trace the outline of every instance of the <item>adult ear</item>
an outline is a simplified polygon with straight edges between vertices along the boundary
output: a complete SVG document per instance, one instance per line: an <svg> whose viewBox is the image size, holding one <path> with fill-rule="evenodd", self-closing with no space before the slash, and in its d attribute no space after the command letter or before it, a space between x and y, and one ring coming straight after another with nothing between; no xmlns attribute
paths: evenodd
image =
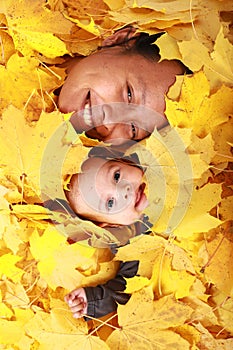
<svg viewBox="0 0 233 350"><path fill-rule="evenodd" d="M104 39L103 44L102 42L102 47L107 46L117 45L120 44L126 40L135 37L135 38L140 35L140 33L136 33L136 28L132 27L126 27L117 31L113 34L108 37L109 38ZM133 45L132 41L131 42Z"/></svg>

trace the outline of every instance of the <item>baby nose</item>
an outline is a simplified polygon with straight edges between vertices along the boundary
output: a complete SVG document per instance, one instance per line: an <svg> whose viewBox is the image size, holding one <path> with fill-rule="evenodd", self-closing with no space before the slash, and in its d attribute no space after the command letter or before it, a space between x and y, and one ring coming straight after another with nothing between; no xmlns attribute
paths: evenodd
<svg viewBox="0 0 233 350"><path fill-rule="evenodd" d="M131 185L128 181L123 180L116 186L118 187L119 195L125 202L126 199L128 202L131 197L132 199L133 189Z"/></svg>
<svg viewBox="0 0 233 350"><path fill-rule="evenodd" d="M132 192L131 190L131 186L128 184L126 184L124 190L123 194L123 198L127 200L130 196Z"/></svg>

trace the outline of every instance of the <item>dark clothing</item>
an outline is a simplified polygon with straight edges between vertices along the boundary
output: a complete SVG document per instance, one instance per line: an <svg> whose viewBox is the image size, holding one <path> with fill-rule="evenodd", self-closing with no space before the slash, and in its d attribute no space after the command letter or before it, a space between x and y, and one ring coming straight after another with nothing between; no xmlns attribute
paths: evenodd
<svg viewBox="0 0 233 350"><path fill-rule="evenodd" d="M129 278L135 276L137 272L139 261L130 261L125 263L121 262L120 267L116 276L103 285L99 285L95 287L84 287L87 297L87 304L88 306L87 311L87 315L95 318L99 318L108 314L116 310L117 308L117 303L122 304L126 304L130 297L130 295L123 292L126 286L126 282L124 278ZM85 320L88 320L88 317L85 317Z"/></svg>
<svg viewBox="0 0 233 350"><path fill-rule="evenodd" d="M99 318L117 310L117 304L126 304L130 297L130 295L124 292L126 285L125 278L132 278L137 274L139 261L134 261L120 262L119 269L115 277L104 284L98 285L94 287L84 287L87 298L87 315L84 320L88 321L89 320L88 316L96 318ZM108 229L117 239L120 244L111 244L110 247L113 254L116 254L118 248L129 243L130 238L134 237L141 234L146 234L150 233L150 227L152 226L149 222L147 217L145 215L142 220L142 221L128 226L112 227L108 227ZM58 199L54 200L49 200L43 204L44 206L51 211L55 211L64 212L64 207L70 215L77 216L71 209L66 201ZM69 243L73 243L76 241L71 238L67 238Z"/></svg>

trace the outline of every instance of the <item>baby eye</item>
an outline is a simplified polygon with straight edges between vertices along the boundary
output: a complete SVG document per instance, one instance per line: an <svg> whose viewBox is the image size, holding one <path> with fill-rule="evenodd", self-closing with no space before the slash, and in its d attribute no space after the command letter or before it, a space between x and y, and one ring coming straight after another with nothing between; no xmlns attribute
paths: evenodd
<svg viewBox="0 0 233 350"><path fill-rule="evenodd" d="M130 103L132 100L132 92L130 87L128 85L127 87L127 94L128 102Z"/></svg>
<svg viewBox="0 0 233 350"><path fill-rule="evenodd" d="M131 123L132 137L133 141L136 137L136 127L134 123L132 121Z"/></svg>
<svg viewBox="0 0 233 350"><path fill-rule="evenodd" d="M120 178L120 171L116 171L114 174L114 179L115 183L118 183Z"/></svg>
<svg viewBox="0 0 233 350"><path fill-rule="evenodd" d="M109 198L111 199L107 200L107 210L111 210L113 208L114 202L114 198Z"/></svg>

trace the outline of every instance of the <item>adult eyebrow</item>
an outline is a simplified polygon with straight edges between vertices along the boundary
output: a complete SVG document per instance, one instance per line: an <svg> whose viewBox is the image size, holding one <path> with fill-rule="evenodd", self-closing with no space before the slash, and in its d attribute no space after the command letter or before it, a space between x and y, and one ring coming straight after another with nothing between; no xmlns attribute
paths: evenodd
<svg viewBox="0 0 233 350"><path fill-rule="evenodd" d="M139 91L141 92L140 99L141 101L140 102L145 105L146 101L146 87L145 83L143 79L144 78L140 76L138 77L137 78L137 83L139 87Z"/></svg>

